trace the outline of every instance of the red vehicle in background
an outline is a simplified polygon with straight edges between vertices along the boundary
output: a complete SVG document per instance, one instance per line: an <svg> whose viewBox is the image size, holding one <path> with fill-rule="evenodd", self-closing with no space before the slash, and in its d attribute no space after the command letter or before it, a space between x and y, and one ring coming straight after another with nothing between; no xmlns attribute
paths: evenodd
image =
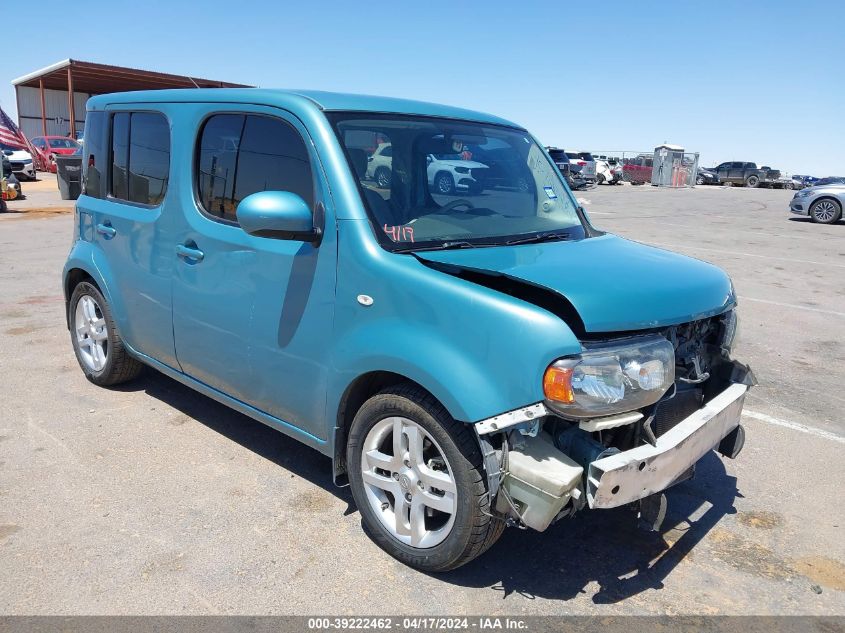
<svg viewBox="0 0 845 633"><path fill-rule="evenodd" d="M651 181L653 168L653 155L649 154L642 154L634 158L623 160L623 180L635 184L644 184Z"/></svg>
<svg viewBox="0 0 845 633"><path fill-rule="evenodd" d="M30 140L32 145L36 150L39 156L35 157L37 168L42 171L49 171L56 174L55 155L68 155L72 154L81 147L78 141L70 137L54 136L39 136Z"/></svg>

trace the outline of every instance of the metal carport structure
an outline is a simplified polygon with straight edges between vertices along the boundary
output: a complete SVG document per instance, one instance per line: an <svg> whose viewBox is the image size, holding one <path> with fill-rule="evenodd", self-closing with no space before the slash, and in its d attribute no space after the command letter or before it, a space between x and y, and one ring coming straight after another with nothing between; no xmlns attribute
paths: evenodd
<svg viewBox="0 0 845 633"><path fill-rule="evenodd" d="M242 84L101 64L70 59L66 59L13 80L15 88L19 127L28 138L43 135L70 135L76 138L76 131L82 129L84 124L85 101L92 95L114 92L174 88L251 87ZM77 118L79 112L83 118Z"/></svg>

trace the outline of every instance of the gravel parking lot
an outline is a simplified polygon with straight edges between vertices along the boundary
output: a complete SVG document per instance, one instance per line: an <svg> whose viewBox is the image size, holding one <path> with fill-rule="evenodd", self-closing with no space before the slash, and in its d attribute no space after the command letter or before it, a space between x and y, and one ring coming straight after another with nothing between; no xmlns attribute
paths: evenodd
<svg viewBox="0 0 845 633"><path fill-rule="evenodd" d="M746 400L747 447L735 462L711 454L702 461L696 478L670 491L668 517L663 534L639 532L627 510L585 513L538 533L510 530L490 552L460 570L437 576L422 575L390 559L364 535L349 490L332 487L329 459L150 370L131 383L109 391L87 383L75 362L64 321L60 273L70 243L72 214L51 212L0 215L0 394L0 613L9 614L574 614L845 614L844 406L845 402L845 222L826 227L788 216L788 191L708 187L680 191L620 185L578 193L596 225L636 240L672 249L723 266L732 276L740 298L741 327L736 357L751 364L761 383Z"/></svg>

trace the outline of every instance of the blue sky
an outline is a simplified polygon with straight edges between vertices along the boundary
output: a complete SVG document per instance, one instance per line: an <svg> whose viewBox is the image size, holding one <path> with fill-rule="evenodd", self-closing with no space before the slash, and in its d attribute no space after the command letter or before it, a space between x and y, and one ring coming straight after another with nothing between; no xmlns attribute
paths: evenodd
<svg viewBox="0 0 845 633"><path fill-rule="evenodd" d="M75 2L70 21L66 3L44 0L37 5L42 34L14 44L5 35L0 73L0 106L16 117L11 79L65 58L71 58L273 87L306 88L398 96L446 103L493 112L526 126L545 144L589 150L647 150L664 141L700 152L704 166L731 159L755 161L793 173L845 176L845 2L782 2L594 1L588 2L502 1L467 2L432 0L412 5L401 1L268 3L217 1Z"/></svg>

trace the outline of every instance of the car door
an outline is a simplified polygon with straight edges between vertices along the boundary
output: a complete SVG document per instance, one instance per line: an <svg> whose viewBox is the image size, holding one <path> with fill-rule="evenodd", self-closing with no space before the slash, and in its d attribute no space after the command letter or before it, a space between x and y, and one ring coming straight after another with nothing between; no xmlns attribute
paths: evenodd
<svg viewBox="0 0 845 633"><path fill-rule="evenodd" d="M170 167L170 123L164 110L109 109L88 114L85 151L87 165L85 191L76 203L81 225L88 228L81 235L94 243L104 256L106 270L101 271L106 279L116 318L124 341L135 350L169 366L176 366L172 329L171 298L171 280L173 269L172 249L174 244L167 227L168 219L163 211L169 195Z"/></svg>
<svg viewBox="0 0 845 633"><path fill-rule="evenodd" d="M744 181L744 177L745 163L741 162L732 162L729 167L728 176L729 180L733 183L741 183Z"/></svg>
<svg viewBox="0 0 845 633"><path fill-rule="evenodd" d="M314 147L301 122L279 109L256 106L185 104L184 126L197 132L183 143L182 176L186 184L172 210L179 223L176 228L173 329L179 365L184 373L283 422L323 439L329 342L334 308L336 252L330 198ZM301 196L328 223L321 244L249 235L237 224L237 203L251 193L266 190L290 191Z"/></svg>

